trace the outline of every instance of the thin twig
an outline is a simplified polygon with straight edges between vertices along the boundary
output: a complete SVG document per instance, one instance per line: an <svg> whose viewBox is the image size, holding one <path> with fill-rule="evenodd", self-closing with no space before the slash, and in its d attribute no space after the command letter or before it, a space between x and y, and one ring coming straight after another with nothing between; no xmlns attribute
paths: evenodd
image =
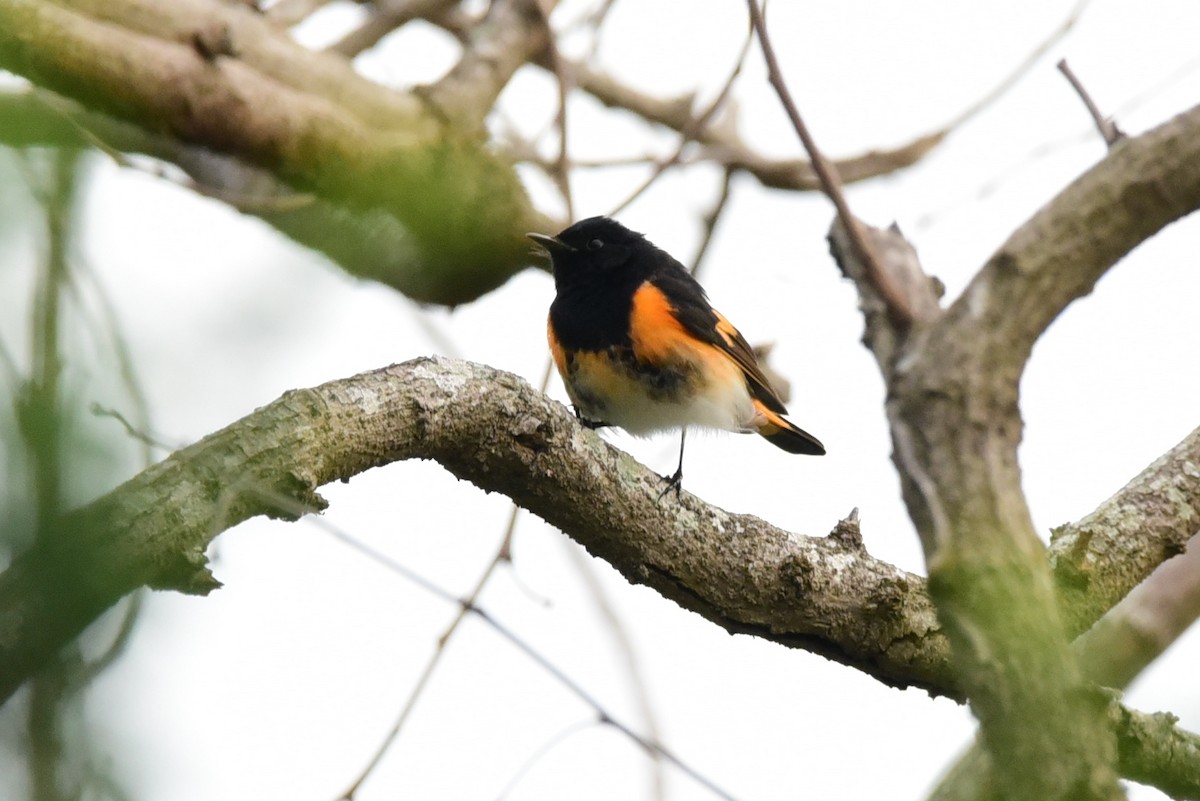
<svg viewBox="0 0 1200 801"><path fill-rule="evenodd" d="M640 735L611 715L599 701L556 665L490 616L487 612L477 607L472 607L471 611L487 623L514 647L518 649L584 702L596 710L602 722L612 726L639 745L648 753L662 757L695 781L719 797L733 801L733 796L686 763L660 743Z"/></svg>
<svg viewBox="0 0 1200 801"><path fill-rule="evenodd" d="M572 75L560 53L548 16L543 10L542 17L547 33L547 49L554 74L557 81L557 96L558 106L554 122L558 135L559 144L557 156L551 171L551 175L564 201L567 220L573 222L576 217L570 178L572 167L569 154L568 139L568 99L573 83Z"/></svg>
<svg viewBox="0 0 1200 801"><path fill-rule="evenodd" d="M179 448L165 443L151 436L152 424L150 408L128 341L121 327L121 318L106 287L89 260L79 258L77 274L91 283L91 295L99 309L100 319L89 324L107 333L112 351L117 360L118 374L132 407L132 414L137 425L120 415L115 415L127 432L142 443L141 458L145 469L155 461L153 447L157 446L171 452ZM93 404L90 410L93 414L97 414L97 405ZM80 287L72 285L72 291L79 292ZM85 308L81 300L79 306Z"/></svg>
<svg viewBox="0 0 1200 801"><path fill-rule="evenodd" d="M365 767L344 792L338 797L338 801L352 801L358 790L375 769L400 734L445 652L449 642L468 613L475 608L476 601L498 565L509 560L511 552L511 539L520 508L514 504L502 541L494 557L489 563L466 598L458 602L459 610L452 621L437 639L435 648L392 727ZM396 570L396 566L380 554L355 541L339 529L327 524L324 528L336 538L375 560ZM431 583L423 581L420 585L449 601L453 598L449 593L435 588ZM411 579L411 571L403 570L404 575Z"/></svg>
<svg viewBox="0 0 1200 801"><path fill-rule="evenodd" d="M572 159L572 166L577 169L608 169L616 167L627 167L656 166L663 161L660 157L651 154L608 158ZM534 148L526 143L515 141L508 146L509 151L517 160L533 164L545 171L553 170L553 163L540 157ZM679 163L684 165L694 163L691 159L685 159L681 157Z"/></svg>
<svg viewBox="0 0 1200 801"><path fill-rule="evenodd" d="M504 787L497 795L497 801L503 801L538 762L542 760L550 751L563 743L575 734L595 726L602 721L590 717L588 720L578 721L566 727L549 738L517 769Z"/></svg>
<svg viewBox="0 0 1200 801"><path fill-rule="evenodd" d="M911 228L920 231L938 224L953 211L960 211L967 202L978 202L987 198L1006 182L1023 171L1032 169L1040 162L1064 150L1091 141L1095 130L1088 129L1083 131L1036 144L1021 157L982 180L974 190L959 197L950 197L938 208L927 211L918 217ZM1119 104L1114 111L1114 117L1127 117L1200 68L1200 55L1189 60L1141 91ZM600 165L577 161L575 166L592 168Z"/></svg>
<svg viewBox="0 0 1200 801"><path fill-rule="evenodd" d="M378 564L412 582L434 595L458 606L460 611L454 625L468 613L473 614L597 713L600 721L614 727L649 753L660 756L718 797L733 800L733 796L693 768L660 743L640 735L614 717L600 701L554 663L481 608L469 597L461 600L434 582L388 556L351 537L347 533L318 517L312 521L337 539ZM368 771L347 792L338 797L339 801L350 800ZM489 568L475 590L482 587L490 573ZM291 499L280 497L278 503L288 505ZM377 755L370 768L379 760ZM439 651L444 649L439 642Z"/></svg>
<svg viewBox="0 0 1200 801"><path fill-rule="evenodd" d="M731 187L734 170L728 169L724 171L721 185L718 196L711 209L702 217L703 227L703 234L696 252L693 257L689 270L693 277L698 277L713 238L718 223L728 205L731 195Z"/></svg>
<svg viewBox="0 0 1200 801"><path fill-rule="evenodd" d="M90 684L101 674L115 663L127 650L139 622L144 600L148 591L139 590L129 596L117 631L103 653L90 661L83 661L75 666L75 671L69 676L68 693L86 688Z"/></svg>
<svg viewBox="0 0 1200 801"><path fill-rule="evenodd" d="M446 13L448 8L456 4L445 0L412 0L405 2L394 0L392 2L372 3L367 18L359 27L354 29L337 41L325 47L327 51L339 53L347 58L352 58L378 44L383 38L417 18L426 18Z"/></svg>
<svg viewBox="0 0 1200 801"><path fill-rule="evenodd" d="M1031 51L1026 56L1022 62L981 98L945 125L942 130L942 134L948 134L975 116L994 103L1020 81L1040 60L1047 52L1070 32L1081 17L1091 0L1079 0L1064 21Z"/></svg>
<svg viewBox="0 0 1200 801"><path fill-rule="evenodd" d="M147 448L156 448L168 453L178 449L179 445L172 445L130 422L119 410L104 406L97 402L93 402L89 407L89 412L96 417L105 417L113 419L121 425L129 436Z"/></svg>
<svg viewBox="0 0 1200 801"><path fill-rule="evenodd" d="M66 423L67 399L63 389L64 351L62 345L63 299L66 287L75 280L69 255L82 176L78 152L68 151L51 152L41 179L29 184L42 208L47 246L33 289L30 339L30 374L20 395L15 396L19 436L28 465L29 487L35 510L34 540L43 543L64 537L58 526L61 517L69 442ZM72 692L71 682L72 668L83 659L79 643L74 641L55 656L29 683L25 714L26 758L30 798L58 799L67 791L60 774L70 752L62 720L63 710ZM35 175L40 162L30 155L30 170Z"/></svg>
<svg viewBox="0 0 1200 801"><path fill-rule="evenodd" d="M1066 78L1079 96L1087 109L1107 146L1111 148L1125 136L1112 119L1103 115L1097 105L1068 64L1066 60L1062 58L1057 64L1057 68Z"/></svg>
<svg viewBox="0 0 1200 801"><path fill-rule="evenodd" d="M303 21L332 0L280 0L264 11L264 16L268 22L277 27L285 29L293 27Z"/></svg>
<svg viewBox="0 0 1200 801"><path fill-rule="evenodd" d="M634 643L618 611L609 598L594 568L594 563L586 551L573 541L564 538L563 544L566 551L616 645L617 649L624 658L624 668L632 689L634 698L641 715L643 725L651 740L658 741L660 732L650 692L644 677L640 660ZM662 760L655 756L651 763L651 798L660 799L665 798L665 779L662 768Z"/></svg>
<svg viewBox="0 0 1200 801"><path fill-rule="evenodd" d="M1065 20L992 89L936 130L898 147L872 150L866 154L837 161L838 171L846 182L857 182L912 166L955 130L999 99L1035 66L1049 49L1071 31L1091 0L1080 0ZM773 160L753 152L739 138L724 131L703 128L690 130L692 140L700 145L700 160L743 169L755 176L764 186L803 191L820 188L811 164L804 160ZM680 132L686 131L693 122L690 96L663 100L647 95L589 67L592 59L585 57L571 65L579 89L590 94L606 106L625 109L649 122L660 124ZM462 41L467 36L466 21L444 14L439 17L426 17L434 24L442 26ZM545 54L538 54L532 62L546 69L551 68ZM575 167L585 166L584 162L576 161Z"/></svg>
<svg viewBox="0 0 1200 801"><path fill-rule="evenodd" d="M650 176L622 202L609 212L609 216L615 216L627 207L653 185L665 171L681 162L684 152L693 141L697 140L708 127L717 113L725 104L736 80L742 71L754 38L754 31L751 27L739 53L734 66L718 94L703 112L685 125L680 132L680 140L675 150L670 157L657 163Z"/></svg>
<svg viewBox="0 0 1200 801"><path fill-rule="evenodd" d="M599 51L600 39L600 31L615 4L615 0L602 0L600 6L585 13L576 19L568 22L562 27L563 33L575 33L585 30L589 30L593 32L583 61L594 62Z"/></svg>
<svg viewBox="0 0 1200 801"><path fill-rule="evenodd" d="M759 39L768 70L769 79L808 155L824 192L833 203L857 256L865 266L871 282L885 303L893 323L903 329L911 325L914 318L910 301L889 278L882 268L880 261L857 219L850 210L841 189L841 183L836 170L818 148L801 117L787 87L770 41L762 13L756 0L747 0L753 27Z"/></svg>

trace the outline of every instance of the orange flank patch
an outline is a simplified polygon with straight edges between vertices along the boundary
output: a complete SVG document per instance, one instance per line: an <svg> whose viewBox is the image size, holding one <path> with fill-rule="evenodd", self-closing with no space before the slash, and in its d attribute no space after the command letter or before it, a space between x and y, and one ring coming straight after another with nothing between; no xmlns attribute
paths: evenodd
<svg viewBox="0 0 1200 801"><path fill-rule="evenodd" d="M571 382L577 392L586 398L609 404L623 405L630 402L641 393L642 389L635 375L615 361L607 353L592 351L579 351L574 354L571 372Z"/></svg>
<svg viewBox="0 0 1200 801"><path fill-rule="evenodd" d="M565 354L556 336L549 317L547 318L547 337L550 351L555 364L561 376L566 377L567 373Z"/></svg>
<svg viewBox="0 0 1200 801"><path fill-rule="evenodd" d="M695 340L686 331L675 315L670 301L658 287L647 280L634 293L630 319L630 332L634 356L640 361L651 364L662 364L677 360L684 353L695 350Z"/></svg>

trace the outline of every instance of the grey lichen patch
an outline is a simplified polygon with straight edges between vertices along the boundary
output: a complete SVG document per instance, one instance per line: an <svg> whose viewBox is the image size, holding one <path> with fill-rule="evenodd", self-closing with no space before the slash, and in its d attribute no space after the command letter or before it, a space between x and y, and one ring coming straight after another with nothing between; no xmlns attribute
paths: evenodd
<svg viewBox="0 0 1200 801"><path fill-rule="evenodd" d="M416 359L409 367L413 378L427 382L441 391L444 397L455 398L472 379L468 364L457 360L450 360L437 356Z"/></svg>

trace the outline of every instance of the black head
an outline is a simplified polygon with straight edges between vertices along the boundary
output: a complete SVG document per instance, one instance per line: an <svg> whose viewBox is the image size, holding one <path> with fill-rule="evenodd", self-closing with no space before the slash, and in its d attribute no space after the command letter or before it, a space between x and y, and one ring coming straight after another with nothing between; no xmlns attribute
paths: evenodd
<svg viewBox="0 0 1200 801"><path fill-rule="evenodd" d="M607 217L597 216L579 221L554 237L535 233L526 235L547 251L553 263L556 281L595 276L619 270L629 264L636 255L655 250L653 246L640 234Z"/></svg>

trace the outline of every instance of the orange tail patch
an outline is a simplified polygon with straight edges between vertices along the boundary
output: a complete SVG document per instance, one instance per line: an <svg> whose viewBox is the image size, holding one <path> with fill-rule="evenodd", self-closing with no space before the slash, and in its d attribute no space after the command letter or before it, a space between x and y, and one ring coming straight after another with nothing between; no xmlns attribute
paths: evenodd
<svg viewBox="0 0 1200 801"><path fill-rule="evenodd" d="M818 439L766 407L760 400L753 400L758 415L755 422L756 431L774 445L790 453L812 455L822 455L826 453L824 446Z"/></svg>

